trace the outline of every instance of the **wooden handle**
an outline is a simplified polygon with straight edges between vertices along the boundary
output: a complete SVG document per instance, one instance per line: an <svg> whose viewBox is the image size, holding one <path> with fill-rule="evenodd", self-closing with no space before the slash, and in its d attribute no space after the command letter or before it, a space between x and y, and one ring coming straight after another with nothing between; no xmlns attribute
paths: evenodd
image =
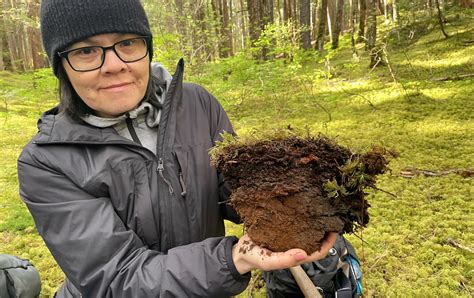
<svg viewBox="0 0 474 298"><path fill-rule="evenodd" d="M290 270L300 289L304 295L305 297L318 298L322 298L321 294L320 293L309 277L301 266L294 266L296 267L291 267Z"/></svg>

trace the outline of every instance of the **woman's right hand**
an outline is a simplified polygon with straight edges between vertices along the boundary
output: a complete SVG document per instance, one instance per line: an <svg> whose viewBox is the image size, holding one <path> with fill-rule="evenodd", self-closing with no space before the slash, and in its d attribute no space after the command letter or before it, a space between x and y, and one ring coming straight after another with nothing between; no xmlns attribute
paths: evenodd
<svg viewBox="0 0 474 298"><path fill-rule="evenodd" d="M309 255L304 250L297 248L291 249L284 252L274 252L256 245L247 234L241 237L238 242L234 245L232 252L233 261L238 271L242 275L252 270L257 269L264 271L268 271L285 269L306 263L312 262L326 257L329 251L333 246L335 244L337 233L328 233L323 241L321 249Z"/></svg>

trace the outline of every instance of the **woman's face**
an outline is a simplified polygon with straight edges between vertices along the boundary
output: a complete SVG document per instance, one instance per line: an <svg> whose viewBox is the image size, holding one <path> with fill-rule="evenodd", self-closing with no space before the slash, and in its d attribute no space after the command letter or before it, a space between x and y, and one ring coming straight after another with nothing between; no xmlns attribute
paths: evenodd
<svg viewBox="0 0 474 298"><path fill-rule="evenodd" d="M86 105L95 111L96 115L101 117L110 118L120 115L135 108L143 98L146 92L149 79L149 56L135 62L125 63L117 56L113 50L108 50L105 54L105 59L101 68L95 70L84 72L76 72L63 57L62 64L71 83L76 92ZM130 34L111 33L98 35L91 37L71 45L68 49L73 49L91 46L110 46L120 41L136 37L138 35Z"/></svg>

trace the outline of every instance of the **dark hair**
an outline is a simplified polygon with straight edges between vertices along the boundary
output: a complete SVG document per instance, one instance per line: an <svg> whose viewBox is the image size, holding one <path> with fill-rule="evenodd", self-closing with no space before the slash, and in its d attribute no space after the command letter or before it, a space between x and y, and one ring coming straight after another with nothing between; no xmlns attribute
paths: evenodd
<svg viewBox="0 0 474 298"><path fill-rule="evenodd" d="M66 114L75 120L80 120L82 117L93 113L92 109L86 105L76 92L71 83L64 69L63 65L59 62L57 75L59 82L59 95L60 99L59 108L59 112Z"/></svg>
<svg viewBox="0 0 474 298"><path fill-rule="evenodd" d="M62 64L63 63L59 63L57 76L59 81L59 95L60 99L59 108L59 112L67 114L68 116L77 121L82 121L81 118L90 114L94 114L94 111L88 106L84 102L79 96L76 92L71 83ZM159 83L156 78L152 75L151 64L150 65L150 72L149 79L146 92L144 97L142 101L149 99L152 99L152 103L156 102L155 101L154 93L160 92Z"/></svg>

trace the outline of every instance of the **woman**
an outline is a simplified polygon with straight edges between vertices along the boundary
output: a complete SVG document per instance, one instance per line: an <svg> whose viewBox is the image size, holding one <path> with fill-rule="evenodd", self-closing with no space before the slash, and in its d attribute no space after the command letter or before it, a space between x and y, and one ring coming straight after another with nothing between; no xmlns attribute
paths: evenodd
<svg viewBox="0 0 474 298"><path fill-rule="evenodd" d="M308 256L304 251L296 248L286 252L274 253L267 251L262 257L260 248L247 249L251 240L245 235L239 240L235 237L224 237L224 218L238 222L238 217L225 203L228 191L215 169L210 167L208 152L223 131L233 132L226 114L216 99L200 86L182 83L183 65L181 60L172 78L161 66L151 63L153 53L152 36L146 15L138 0L43 0L41 7L41 27L44 46L60 84L60 105L43 115L39 122L39 132L24 149L18 161L20 192L34 219L38 231L66 276L66 280L57 293L57 297L168 297L220 297L238 294L246 288L252 269L272 270L286 268L324 258L335 241L335 234L329 235L321 251Z"/></svg>

